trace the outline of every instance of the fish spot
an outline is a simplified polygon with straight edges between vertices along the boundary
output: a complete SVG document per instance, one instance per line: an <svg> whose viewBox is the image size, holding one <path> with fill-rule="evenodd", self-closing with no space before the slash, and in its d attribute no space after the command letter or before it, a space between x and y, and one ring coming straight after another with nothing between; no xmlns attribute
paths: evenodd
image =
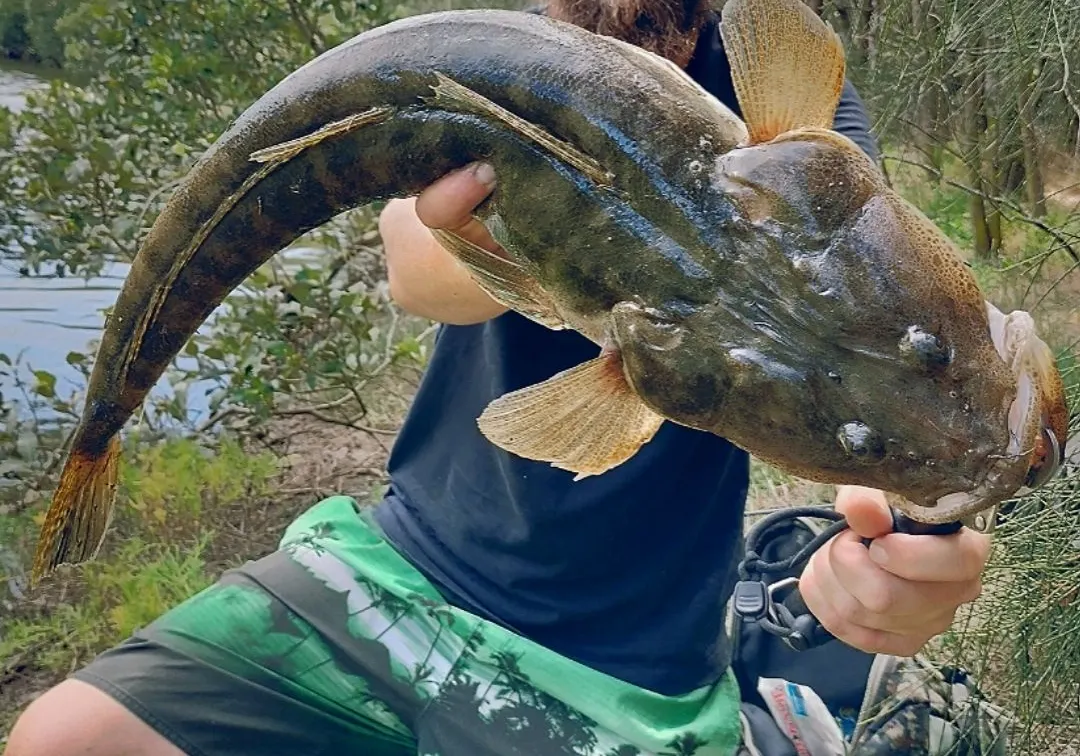
<svg viewBox="0 0 1080 756"><path fill-rule="evenodd" d="M841 425L837 432L837 439L844 451L857 461L867 464L873 464L882 461L885 455L885 445L880 435L870 427L859 421L851 421Z"/></svg>

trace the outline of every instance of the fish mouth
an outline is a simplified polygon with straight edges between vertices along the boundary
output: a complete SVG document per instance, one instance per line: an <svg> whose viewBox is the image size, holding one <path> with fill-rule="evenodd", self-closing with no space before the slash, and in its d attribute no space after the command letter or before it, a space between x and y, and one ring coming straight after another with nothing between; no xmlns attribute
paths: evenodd
<svg viewBox="0 0 1080 756"><path fill-rule="evenodd" d="M987 302L987 311L993 343L999 355L1011 369L1017 382L1017 394L1010 407L1008 417L1010 442L1007 451L1008 457L1025 457L1028 465L1022 486L1033 491L1045 485L1056 476L1063 466L1068 417L1064 387L1051 350L1036 334L1034 322L1027 312L1015 311L1006 315Z"/></svg>
<svg viewBox="0 0 1080 756"><path fill-rule="evenodd" d="M962 520L995 506L1005 499L1035 491L1055 478L1064 465L1064 450L1068 416L1063 384L1051 350L1037 335L1033 319L1027 312L1015 311L1005 315L990 303L986 303L991 338L998 355L1010 369L1016 381L1017 392L1010 405L1008 415L1009 441L1005 450L993 460L974 489L946 494L929 507L908 501L896 502L897 506L914 519L933 524Z"/></svg>
<svg viewBox="0 0 1080 756"><path fill-rule="evenodd" d="M1036 451L1037 461L1029 469L1025 482L1025 487L1032 491L1039 489L1055 478L1064 465L1064 447L1058 440L1056 432L1048 427L1044 427L1041 439L1043 446Z"/></svg>

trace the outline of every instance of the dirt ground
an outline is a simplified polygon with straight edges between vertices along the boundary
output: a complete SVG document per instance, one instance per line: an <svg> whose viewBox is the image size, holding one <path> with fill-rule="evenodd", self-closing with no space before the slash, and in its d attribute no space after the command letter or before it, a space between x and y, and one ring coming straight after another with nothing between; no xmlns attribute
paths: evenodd
<svg viewBox="0 0 1080 756"><path fill-rule="evenodd" d="M1080 156L1076 156L1060 153L1049 157L1045 174L1045 192L1049 202L1055 204L1068 214L1080 211Z"/></svg>

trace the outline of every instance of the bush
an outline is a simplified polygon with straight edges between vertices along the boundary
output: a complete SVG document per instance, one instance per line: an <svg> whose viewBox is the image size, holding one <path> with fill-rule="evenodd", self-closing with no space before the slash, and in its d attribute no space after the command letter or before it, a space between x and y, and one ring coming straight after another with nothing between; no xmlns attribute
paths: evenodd
<svg viewBox="0 0 1080 756"><path fill-rule="evenodd" d="M56 23L63 14L76 4L70 0L0 0L0 53L5 57L59 67L63 66L65 58L63 42L56 28Z"/></svg>

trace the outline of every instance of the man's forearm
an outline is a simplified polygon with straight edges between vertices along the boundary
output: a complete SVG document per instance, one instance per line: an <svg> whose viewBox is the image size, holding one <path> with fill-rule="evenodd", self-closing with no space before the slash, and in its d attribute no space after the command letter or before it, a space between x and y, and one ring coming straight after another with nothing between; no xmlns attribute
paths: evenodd
<svg viewBox="0 0 1080 756"><path fill-rule="evenodd" d="M443 323L465 325L482 322L502 314L507 309L490 298L472 279L468 273L437 241L417 215L416 199L390 201L380 217L379 228L384 243L390 295L398 305L411 313ZM427 212L439 217L448 197L451 201L450 215L464 214L467 219L470 208L485 196L494 180L489 176L486 185L476 177L475 171L463 170L439 182L438 199L426 192ZM865 107L853 85L846 81L834 119L834 129L850 138L876 161L879 156L879 147L872 133ZM453 201L465 198L462 207L453 206ZM434 222L425 214L428 223Z"/></svg>
<svg viewBox="0 0 1080 756"><path fill-rule="evenodd" d="M880 149L876 139L871 133L869 119L864 103L855 88L850 81L846 81L844 86L834 119L834 130L846 136L851 139L876 162L880 155Z"/></svg>

